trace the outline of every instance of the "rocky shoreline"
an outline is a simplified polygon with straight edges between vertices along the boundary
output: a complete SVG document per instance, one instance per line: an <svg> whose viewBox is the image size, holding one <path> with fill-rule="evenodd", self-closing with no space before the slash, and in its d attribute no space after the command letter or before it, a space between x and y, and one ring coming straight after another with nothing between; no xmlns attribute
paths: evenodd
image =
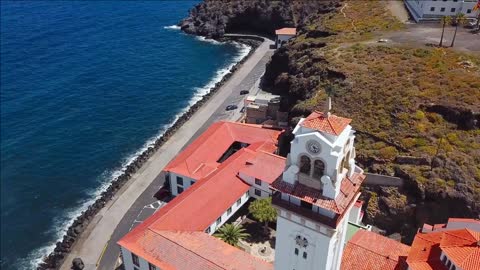
<svg viewBox="0 0 480 270"><path fill-rule="evenodd" d="M175 133L202 105L206 103L233 74L254 53L256 49L261 43L260 38L251 37L251 38L246 37L238 38L233 37L231 38L222 38L217 40L221 42L235 41L252 47L249 53L243 59L236 63L224 77L206 94L179 117L177 121L170 127L150 146L125 168L124 172L110 183L109 187L84 211L78 216L75 219L68 229L62 240L57 242L53 251L48 255L44 257L41 263L37 266L37 270L48 270L59 269L69 252L70 252L76 241L98 212L102 209L145 163L166 141L172 137Z"/></svg>

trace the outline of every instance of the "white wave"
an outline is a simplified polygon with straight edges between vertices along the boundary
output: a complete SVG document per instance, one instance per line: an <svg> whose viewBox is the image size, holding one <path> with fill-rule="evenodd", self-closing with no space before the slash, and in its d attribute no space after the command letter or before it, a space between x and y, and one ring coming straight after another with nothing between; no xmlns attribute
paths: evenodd
<svg viewBox="0 0 480 270"><path fill-rule="evenodd" d="M132 164L138 157L150 147L154 145L157 140L163 135L166 130L174 125L182 115L188 111L190 107L203 98L203 96L210 92L217 82L220 82L225 75L229 73L231 69L249 53L252 48L247 45L235 42L230 42L239 48L239 52L228 66L216 71L214 77L204 86L199 88L195 88L195 92L193 96L189 101L189 105L175 115L173 120L169 123L162 126L157 134L146 141L142 147L134 153L125 158L120 168L113 171L105 171L100 178L104 179L101 183L100 187L91 191L89 197L80 202L81 206L67 211L65 216L55 221L52 230L56 230L55 235L56 240L51 242L44 246L33 251L24 259L19 262L17 266L22 269L36 269L37 265L42 262L43 258L53 251L57 242L62 240L68 229L73 223L75 219L93 203L96 199L100 198L102 192L108 189L111 182L120 176L124 173L128 165ZM220 42L214 41L220 44Z"/></svg>
<svg viewBox="0 0 480 270"><path fill-rule="evenodd" d="M179 30L182 28L179 26L175 25L171 25L170 26L166 26L162 27L165 29L174 30Z"/></svg>
<svg viewBox="0 0 480 270"><path fill-rule="evenodd" d="M221 45L225 43L223 43L213 39L208 39L202 36L196 36L195 38L198 40L209 43L215 45Z"/></svg>

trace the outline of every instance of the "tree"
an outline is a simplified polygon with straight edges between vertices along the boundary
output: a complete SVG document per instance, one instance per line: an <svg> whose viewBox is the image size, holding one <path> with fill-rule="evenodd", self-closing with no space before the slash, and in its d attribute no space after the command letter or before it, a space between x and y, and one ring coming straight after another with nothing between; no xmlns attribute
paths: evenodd
<svg viewBox="0 0 480 270"><path fill-rule="evenodd" d="M451 47L453 47L455 41L458 28L459 24L460 25L462 26L466 24L468 20L465 14L463 13L458 13L456 17L455 18L456 25L455 29L454 36L451 43Z"/></svg>
<svg viewBox="0 0 480 270"><path fill-rule="evenodd" d="M444 34L445 26L451 24L452 19L451 18L450 16L443 16L441 20L442 26L442 30L441 39L439 45L441 48L443 44L443 40Z"/></svg>
<svg viewBox="0 0 480 270"><path fill-rule="evenodd" d="M270 196L269 198L259 199L251 203L249 207L249 211L253 216L254 218L260 222L264 222L264 227L266 232L268 229L268 222L272 222L276 220L277 213L275 209L274 209L272 205L272 200Z"/></svg>
<svg viewBox="0 0 480 270"><path fill-rule="evenodd" d="M239 241L244 239L250 236L249 234L245 232L245 227L244 229L242 225L236 225L229 223L231 224L225 224L221 227L218 229L217 233L214 234L214 236L219 238L225 242L233 246L237 246Z"/></svg>

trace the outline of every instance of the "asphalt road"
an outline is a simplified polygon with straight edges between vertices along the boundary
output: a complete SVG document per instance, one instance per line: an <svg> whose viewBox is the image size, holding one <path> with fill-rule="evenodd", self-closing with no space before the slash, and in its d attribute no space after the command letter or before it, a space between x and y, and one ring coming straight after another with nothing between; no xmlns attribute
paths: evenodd
<svg viewBox="0 0 480 270"><path fill-rule="evenodd" d="M163 205L156 204L157 200L153 196L163 185L166 177L162 171L136 200L120 221L113 233L104 250L104 252L98 264L97 269L102 270L110 270L114 269L117 263L120 251L119 247L116 243L119 239L140 223L151 215ZM265 71L265 66L274 51L269 49L243 80L233 90L230 96L226 98L222 104L202 126L197 130L189 141L182 148L182 150L194 140L202 133L213 123L220 120L237 121L241 116L240 110L243 106L244 98L248 95L240 95L240 90L249 90L251 94L255 94L259 91L258 86L261 77ZM238 109L230 111L225 111L226 105L238 105Z"/></svg>

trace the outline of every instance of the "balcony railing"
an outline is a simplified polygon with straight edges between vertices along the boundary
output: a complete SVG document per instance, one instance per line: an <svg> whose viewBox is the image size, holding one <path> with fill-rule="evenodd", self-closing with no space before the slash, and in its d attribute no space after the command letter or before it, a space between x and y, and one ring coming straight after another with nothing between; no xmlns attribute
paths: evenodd
<svg viewBox="0 0 480 270"><path fill-rule="evenodd" d="M337 225L338 218L339 216L337 215L332 219L328 217L312 211L297 205L288 201L283 200L281 197L281 192L275 192L272 197L272 203L277 206L289 211L296 213L301 216L306 218L326 225L331 227L335 229Z"/></svg>

